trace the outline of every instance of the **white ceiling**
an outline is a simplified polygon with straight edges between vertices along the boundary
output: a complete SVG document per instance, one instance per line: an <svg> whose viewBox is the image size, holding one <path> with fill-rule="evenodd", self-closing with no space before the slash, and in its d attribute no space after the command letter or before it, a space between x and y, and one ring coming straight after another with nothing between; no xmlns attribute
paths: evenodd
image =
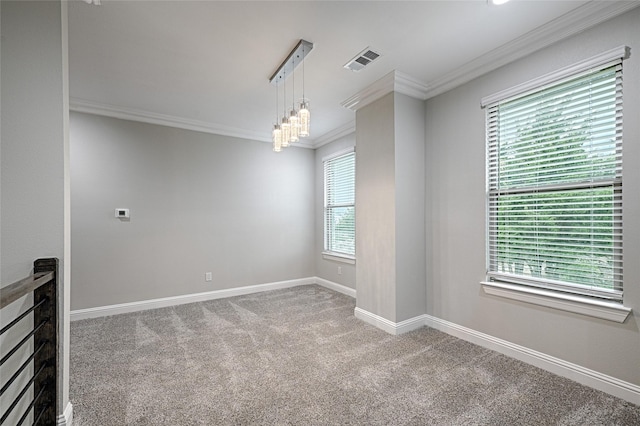
<svg viewBox="0 0 640 426"><path fill-rule="evenodd" d="M433 88L450 86L507 61L534 48L544 40L548 43L572 33L561 28L570 24L580 30L579 21L603 10L586 1L536 1L514 0L502 6L488 5L485 0L465 1L301 1L297 2L237 1L124 1L102 0L100 7L77 1L69 2L69 51L71 108L155 122L173 122L177 125L268 141L275 116L275 88L267 81L301 37L316 45L305 61L305 93L311 101L312 121L312 142L325 140L337 130L352 127L354 112L340 104L395 69ZM343 69L345 63L368 45L383 56L358 73ZM298 67L296 83L299 98L301 78ZM291 99L291 77L287 97Z"/></svg>

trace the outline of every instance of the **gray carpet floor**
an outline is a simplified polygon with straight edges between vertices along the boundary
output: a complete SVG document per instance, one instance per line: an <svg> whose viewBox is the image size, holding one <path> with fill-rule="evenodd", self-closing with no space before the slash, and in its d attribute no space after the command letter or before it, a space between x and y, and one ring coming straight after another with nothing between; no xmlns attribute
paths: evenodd
<svg viewBox="0 0 640 426"><path fill-rule="evenodd" d="M354 318L354 299L314 285L120 315L71 322L70 398L74 406L74 426L129 425L549 425L640 425L640 407L427 327L399 336L392 336Z"/></svg>

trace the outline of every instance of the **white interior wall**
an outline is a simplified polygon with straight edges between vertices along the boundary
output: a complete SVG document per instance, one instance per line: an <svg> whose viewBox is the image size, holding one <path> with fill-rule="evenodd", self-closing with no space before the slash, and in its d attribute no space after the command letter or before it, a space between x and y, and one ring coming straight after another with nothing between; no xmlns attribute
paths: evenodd
<svg viewBox="0 0 640 426"><path fill-rule="evenodd" d="M426 102L427 179L427 313L431 315L635 384L640 386L640 262L640 211L640 112L640 10L636 9L621 16L497 70ZM486 295L478 283L485 278L485 223L486 217L485 184L485 112L480 107L480 98L583 60L621 45L628 45L632 48L631 57L624 64L624 191L624 304L634 310L633 314L622 324Z"/></svg>
<svg viewBox="0 0 640 426"><path fill-rule="evenodd" d="M22 2L3 1L1 5L2 54L1 71L1 138L0 243L2 250L0 257L0 282L5 286L32 273L34 259L45 257L57 257L60 261L61 273L58 292L60 357L58 413L62 413L68 403L68 343L69 291L70 281L68 249L68 229L65 224L69 214L68 203L69 188L68 133L67 4L63 1ZM3 320L30 305L29 301L19 300L2 312ZM5 340L2 349L13 346Z"/></svg>
<svg viewBox="0 0 640 426"><path fill-rule="evenodd" d="M80 113L71 113L72 228L73 284L71 298L74 310L310 277L314 276L314 151L292 147L279 154L272 152L270 144ZM130 208L130 221L115 218L115 208ZM205 282L205 272L212 272L212 282Z"/></svg>

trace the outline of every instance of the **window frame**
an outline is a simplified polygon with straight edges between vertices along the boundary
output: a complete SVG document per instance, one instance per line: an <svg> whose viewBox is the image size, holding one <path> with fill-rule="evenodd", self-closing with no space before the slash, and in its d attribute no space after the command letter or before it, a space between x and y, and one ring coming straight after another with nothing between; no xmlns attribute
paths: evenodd
<svg viewBox="0 0 640 426"><path fill-rule="evenodd" d="M490 232L490 168L489 157L487 157L487 197L486 238L487 250L486 281L481 281L484 291L488 294L550 307L597 317L619 322L623 322L632 310L622 305L623 294L621 292L618 298L613 297L609 300L601 298L602 294L594 294L590 295L586 292L571 292L561 286L555 288L551 285L536 286L531 280L503 276L490 269ZM483 98L480 106L487 109L487 119L485 123L485 128L487 132L487 156L489 152L489 109L503 101L526 96L532 92L543 91L548 87L593 69L604 69L616 61L621 62L629 57L630 49L624 45L594 57L514 87ZM617 190L621 192L621 181Z"/></svg>
<svg viewBox="0 0 640 426"><path fill-rule="evenodd" d="M356 255L355 248L355 211L356 207L355 200L355 147L352 146L335 152L322 158L323 176L323 248L322 255L325 260L331 260L351 264L355 264ZM327 163L349 155L352 155L354 159L354 196L353 203L334 205L328 205L328 192L327 169ZM328 246L329 240L328 230L329 232L327 217L328 209L339 208L342 207L349 207L353 208L354 214L354 225L353 229L354 237L354 250L353 254L334 250Z"/></svg>

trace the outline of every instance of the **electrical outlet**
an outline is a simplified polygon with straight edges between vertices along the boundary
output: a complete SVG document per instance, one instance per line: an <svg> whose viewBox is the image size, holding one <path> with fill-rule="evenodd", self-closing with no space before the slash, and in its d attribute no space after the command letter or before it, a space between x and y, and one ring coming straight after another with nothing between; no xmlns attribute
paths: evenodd
<svg viewBox="0 0 640 426"><path fill-rule="evenodd" d="M205 281L210 282L212 281L212 272L206 272L205 275Z"/></svg>
<svg viewBox="0 0 640 426"><path fill-rule="evenodd" d="M338 274L341 275L342 273L342 269L339 265L338 267Z"/></svg>

